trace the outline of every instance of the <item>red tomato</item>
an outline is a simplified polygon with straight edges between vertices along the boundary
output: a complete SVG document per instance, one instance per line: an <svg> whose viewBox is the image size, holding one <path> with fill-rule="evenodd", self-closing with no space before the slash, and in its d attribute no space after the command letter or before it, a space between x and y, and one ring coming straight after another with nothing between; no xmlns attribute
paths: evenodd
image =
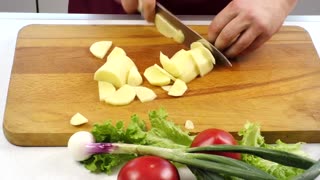
<svg viewBox="0 0 320 180"><path fill-rule="evenodd" d="M176 167L167 160L156 156L141 156L130 161L123 166L120 171L118 175L118 180L178 180L180 179L178 171Z"/></svg>
<svg viewBox="0 0 320 180"><path fill-rule="evenodd" d="M201 132L196 136L191 145L191 147L199 147L204 146L221 144L232 145L237 145L237 142L231 134L223 130L217 129L211 128L213 129L208 129ZM221 155L224 156L240 160L242 158L241 157L240 153L219 152L218 152L208 152L211 154Z"/></svg>

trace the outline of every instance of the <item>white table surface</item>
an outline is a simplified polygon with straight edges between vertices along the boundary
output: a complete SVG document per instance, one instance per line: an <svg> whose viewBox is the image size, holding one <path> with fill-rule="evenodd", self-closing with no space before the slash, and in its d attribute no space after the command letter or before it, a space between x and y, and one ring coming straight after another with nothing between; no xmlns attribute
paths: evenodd
<svg viewBox="0 0 320 180"><path fill-rule="evenodd" d="M88 180L92 179L96 180L103 179L116 179L116 175L108 176L104 174L93 174L88 171L81 165L73 160L65 147L20 147L10 144L6 139L0 127L0 148L1 172L0 179L5 180L45 180L49 179L70 180L83 179ZM43 14L0 13L0 21L1 27L0 32L0 121L2 125L7 94L17 35L19 30L24 26L30 24L144 24L145 21L136 16L134 17L99 15ZM288 17L284 25L296 25L305 28L311 36L319 55L320 53L320 16L313 17L309 16L295 16L293 17ZM320 144L306 144L303 147L310 156L315 159L320 159ZM197 18L189 16L182 17L187 24L208 24L209 17L201 17ZM186 169L180 169L181 173L181 179L194 179L193 175Z"/></svg>

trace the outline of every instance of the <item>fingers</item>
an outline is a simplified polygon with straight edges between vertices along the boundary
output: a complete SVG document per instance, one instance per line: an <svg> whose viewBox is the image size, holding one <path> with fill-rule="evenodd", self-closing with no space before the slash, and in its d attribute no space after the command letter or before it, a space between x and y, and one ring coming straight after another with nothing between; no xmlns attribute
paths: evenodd
<svg viewBox="0 0 320 180"><path fill-rule="evenodd" d="M144 13L142 13L145 19L149 22L153 22L154 20L155 15L155 11L156 1L154 0L143 0L143 8L142 12Z"/></svg>
<svg viewBox="0 0 320 180"><path fill-rule="evenodd" d="M211 42L215 42L216 40L216 39L222 30L230 21L236 17L238 12L232 10L232 3L230 3L227 7L222 10L213 20L209 26L208 35L208 40Z"/></svg>
<svg viewBox="0 0 320 180"><path fill-rule="evenodd" d="M155 12L156 0L125 0L121 0L121 3L124 9L127 13L136 13L138 10L139 3L142 8L141 13L146 20L149 21L149 22L154 20ZM140 1L140 3L138 2Z"/></svg>
<svg viewBox="0 0 320 180"><path fill-rule="evenodd" d="M243 51L249 47L257 38L260 34L253 28L249 28L241 34L237 40L225 51L225 55L230 58L232 58L238 55Z"/></svg>
<svg viewBox="0 0 320 180"><path fill-rule="evenodd" d="M133 13L137 12L138 4L138 0L121 0L121 3L124 9L127 13Z"/></svg>
<svg viewBox="0 0 320 180"><path fill-rule="evenodd" d="M217 37L215 43L215 45L218 49L223 50L225 49L234 43L240 37L241 33L248 29L250 26L250 22L242 18L241 15L239 15L226 25L221 31Z"/></svg>

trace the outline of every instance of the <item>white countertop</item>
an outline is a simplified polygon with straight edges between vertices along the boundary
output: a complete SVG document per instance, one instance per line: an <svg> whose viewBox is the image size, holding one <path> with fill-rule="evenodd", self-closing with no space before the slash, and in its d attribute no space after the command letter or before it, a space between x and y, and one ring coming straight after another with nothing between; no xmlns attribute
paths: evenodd
<svg viewBox="0 0 320 180"><path fill-rule="evenodd" d="M0 179L7 180L23 179L24 180L36 180L57 179L76 180L83 179L87 180L92 179L96 180L101 179L116 179L116 175L110 176L103 174L93 174L88 171L81 165L71 159L65 147L18 147L9 143L4 136L2 128L0 128L0 145L1 175ZM130 16L92 15L60 14L6 13L0 13L0 22L1 26L0 35L0 121L2 125L9 81L12 65L17 35L19 30L24 26L30 24L145 24L145 21L137 16ZM319 55L320 53L320 16L293 16L288 17L284 25L295 25L303 27L309 32ZM320 159L320 144L307 144L303 146L305 150L313 159ZM210 17L201 16L197 17L186 16L181 18L188 24L208 24ZM183 171L181 179L195 179L187 169L179 169Z"/></svg>

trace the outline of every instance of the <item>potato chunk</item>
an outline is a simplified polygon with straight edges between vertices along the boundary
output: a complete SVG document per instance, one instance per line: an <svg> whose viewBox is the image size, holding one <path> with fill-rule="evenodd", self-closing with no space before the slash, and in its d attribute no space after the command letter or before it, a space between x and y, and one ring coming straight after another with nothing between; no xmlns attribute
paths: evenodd
<svg viewBox="0 0 320 180"><path fill-rule="evenodd" d="M171 59L171 61L173 61L180 70L182 72L180 76L178 78L182 80L187 83L191 81L196 78L199 74L196 66L194 62L190 52L183 49L174 54L176 55L174 55Z"/></svg>
<svg viewBox="0 0 320 180"><path fill-rule="evenodd" d="M181 71L173 61L172 61L165 55L161 52L160 53L160 62L164 70L165 70L173 76L175 77L179 77L182 73Z"/></svg>
<svg viewBox="0 0 320 180"><path fill-rule="evenodd" d="M169 90L168 93L168 95L173 96L182 96L187 90L188 89L186 83L183 81L179 79L177 79Z"/></svg>
<svg viewBox="0 0 320 180"><path fill-rule="evenodd" d="M111 95L113 95L113 94L116 90L114 86L111 83L102 81L98 81L99 97L100 101L105 101L103 100Z"/></svg>
<svg viewBox="0 0 320 180"><path fill-rule="evenodd" d="M126 84L128 75L131 68L131 67L135 67L135 65L133 61L127 56L126 56L124 51L120 48L114 48L114 49L107 58L107 59L106 63L97 70L94 75L94 79L98 81L104 81L108 82L112 84L117 88L119 88L125 84Z"/></svg>
<svg viewBox="0 0 320 180"><path fill-rule="evenodd" d="M112 105L118 106L130 104L134 99L136 95L135 89L131 86L126 84L113 93L113 95L106 98L105 97L105 102Z"/></svg>
<svg viewBox="0 0 320 180"><path fill-rule="evenodd" d="M92 54L96 57L100 59L103 59L109 50L112 45L112 41L100 41L93 43L90 47L90 49L89 49Z"/></svg>
<svg viewBox="0 0 320 180"><path fill-rule="evenodd" d="M203 52L206 49L203 47L199 47L197 48L191 49L190 52L193 58L194 62L196 65L197 69L199 72L201 77L202 77L208 73L213 69L213 64L211 60L206 57L205 56Z"/></svg>
<svg viewBox="0 0 320 180"><path fill-rule="evenodd" d="M138 86L142 84L143 80L141 75L136 67L131 67L131 70L130 68L127 80L127 84L134 86Z"/></svg>
<svg viewBox="0 0 320 180"><path fill-rule="evenodd" d="M171 80L170 77L169 77L158 69L156 66L150 66L145 70L144 75L150 84L157 86L162 86L170 84Z"/></svg>
<svg viewBox="0 0 320 180"><path fill-rule="evenodd" d="M74 126L78 126L84 124L88 122L88 119L81 114L80 113L76 113L75 116L74 114L70 120L70 124Z"/></svg>
<svg viewBox="0 0 320 180"><path fill-rule="evenodd" d="M142 103L147 102L154 100L157 96L154 91L146 87L142 86L136 86L138 87L134 87L134 88L136 92L136 94L138 98Z"/></svg>

